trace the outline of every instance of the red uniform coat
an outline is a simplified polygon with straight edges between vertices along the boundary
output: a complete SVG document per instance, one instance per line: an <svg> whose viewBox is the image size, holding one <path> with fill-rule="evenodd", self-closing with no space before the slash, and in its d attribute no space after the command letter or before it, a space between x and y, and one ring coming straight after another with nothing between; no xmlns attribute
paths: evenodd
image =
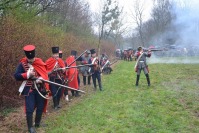
<svg viewBox="0 0 199 133"><path fill-rule="evenodd" d="M74 88L74 89L78 89L79 88L78 83L78 78L77 80L78 73L77 68L71 68L66 71L66 75L68 79L69 83L68 81L68 86ZM75 59L75 57L73 56L71 56L66 59L66 64L71 64ZM76 66L76 62L75 62L70 66Z"/></svg>
<svg viewBox="0 0 199 133"><path fill-rule="evenodd" d="M37 73L39 74L39 77L40 75L43 79L48 80L48 76L46 68L46 64L39 58L35 58L35 59L32 65ZM47 99L45 99L44 107L43 112L46 113L47 111L47 102L48 104ZM27 63L27 58L25 58L27 57L23 58L19 61L22 63ZM48 92L49 90L49 84L47 83L45 83L45 87ZM26 73L25 75L27 75Z"/></svg>
<svg viewBox="0 0 199 133"><path fill-rule="evenodd" d="M61 68L65 67L65 65L62 59L58 58L59 59L56 59L52 57L51 57L46 61L47 71L48 72L52 72L52 70L53 70L56 63L57 61L58 63Z"/></svg>

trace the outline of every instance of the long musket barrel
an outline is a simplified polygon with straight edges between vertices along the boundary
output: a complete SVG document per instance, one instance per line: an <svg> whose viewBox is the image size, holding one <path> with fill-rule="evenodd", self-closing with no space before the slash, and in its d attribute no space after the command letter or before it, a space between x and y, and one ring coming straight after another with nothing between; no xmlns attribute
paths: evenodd
<svg viewBox="0 0 199 133"><path fill-rule="evenodd" d="M163 51L163 49L148 49L151 51Z"/></svg>
<svg viewBox="0 0 199 133"><path fill-rule="evenodd" d="M155 51L153 52L160 51L164 51L164 49L144 49L144 51Z"/></svg>
<svg viewBox="0 0 199 133"><path fill-rule="evenodd" d="M85 91L79 90L76 89L71 87L60 84L47 80L43 79L39 79L42 81L47 83L52 84L63 87L63 88L67 88L71 90L78 91L84 93L85 93Z"/></svg>
<svg viewBox="0 0 199 133"><path fill-rule="evenodd" d="M111 63L109 61L105 63L106 64L102 67L102 71L103 70L105 66L109 63L110 63L110 65L110 66L117 62L119 60L116 60L112 62Z"/></svg>
<svg viewBox="0 0 199 133"><path fill-rule="evenodd" d="M76 68L88 66L94 66L96 64L87 64L83 65L79 65L70 67L58 68L53 71L55 71L67 69L74 68Z"/></svg>
<svg viewBox="0 0 199 133"><path fill-rule="evenodd" d="M112 62L109 64L112 65L118 61L119 60L116 60Z"/></svg>
<svg viewBox="0 0 199 133"><path fill-rule="evenodd" d="M86 49L85 51L72 62L66 67L69 67L70 66L78 59L85 53L88 51Z"/></svg>

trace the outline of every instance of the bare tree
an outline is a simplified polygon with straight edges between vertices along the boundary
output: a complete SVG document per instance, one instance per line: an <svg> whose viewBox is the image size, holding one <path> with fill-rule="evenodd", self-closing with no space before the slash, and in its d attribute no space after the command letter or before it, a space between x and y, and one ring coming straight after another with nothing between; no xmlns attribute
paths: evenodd
<svg viewBox="0 0 199 133"><path fill-rule="evenodd" d="M172 17L171 10L172 6L169 0L154 0L154 7L152 11L152 17L156 25L156 30L160 32L160 33L164 32L164 31L170 23L172 19Z"/></svg>
<svg viewBox="0 0 199 133"><path fill-rule="evenodd" d="M126 32L128 27L126 26L124 26L124 21L123 23L124 17L125 16L121 16L121 18L120 16L116 22L115 20L113 24L112 22L112 28L113 26L112 30L113 28L112 34L111 32L110 36L114 41L114 42L117 47L117 48L121 48L123 46L121 46L124 41L123 36Z"/></svg>
<svg viewBox="0 0 199 133"><path fill-rule="evenodd" d="M132 17L135 22L137 26L136 30L137 29L138 30L138 34L140 39L140 41L143 47L144 46L145 46L144 38L143 35L144 37L143 32L143 11L144 13L143 2L142 4L140 0L136 0L135 3L134 7L134 11L132 13Z"/></svg>

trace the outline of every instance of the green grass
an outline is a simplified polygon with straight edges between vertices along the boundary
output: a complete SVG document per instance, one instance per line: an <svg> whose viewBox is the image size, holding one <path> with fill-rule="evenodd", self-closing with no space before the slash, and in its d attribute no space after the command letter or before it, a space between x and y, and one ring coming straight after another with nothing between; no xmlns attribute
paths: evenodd
<svg viewBox="0 0 199 133"><path fill-rule="evenodd" d="M178 132L182 133L191 132L199 132L199 89L199 77L198 64L193 65L183 64L153 64L149 65L151 82L151 87L147 87L147 82L143 73L142 72L139 87L135 87L136 74L133 69L135 62L122 62L116 65L112 74L103 76L103 84L104 92L99 91L83 98L81 102L71 107L65 111L60 111L60 113L52 117L47 119L48 126L45 132L52 133L74 133L78 132L85 133L103 132L108 133L122 133L137 132L148 133L146 132L155 133L163 133Z"/></svg>

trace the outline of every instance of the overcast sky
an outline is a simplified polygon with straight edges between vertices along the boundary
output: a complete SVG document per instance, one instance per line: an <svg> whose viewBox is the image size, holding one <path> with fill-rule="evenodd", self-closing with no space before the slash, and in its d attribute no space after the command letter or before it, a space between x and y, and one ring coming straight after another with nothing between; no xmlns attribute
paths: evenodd
<svg viewBox="0 0 199 133"><path fill-rule="evenodd" d="M133 18L132 17L132 13L134 10L134 8L135 0L115 0L119 2L120 10L123 6L124 20L123 20L126 28L128 26L129 31L136 27L136 23L135 25ZM151 11L153 4L153 0L141 0L139 1L143 3L144 10L143 14L145 15L143 17L144 21L148 20L150 17ZM94 12L99 12L101 6L102 9L103 6L100 1L103 1L101 0L86 0L90 3L90 7L93 13Z"/></svg>

